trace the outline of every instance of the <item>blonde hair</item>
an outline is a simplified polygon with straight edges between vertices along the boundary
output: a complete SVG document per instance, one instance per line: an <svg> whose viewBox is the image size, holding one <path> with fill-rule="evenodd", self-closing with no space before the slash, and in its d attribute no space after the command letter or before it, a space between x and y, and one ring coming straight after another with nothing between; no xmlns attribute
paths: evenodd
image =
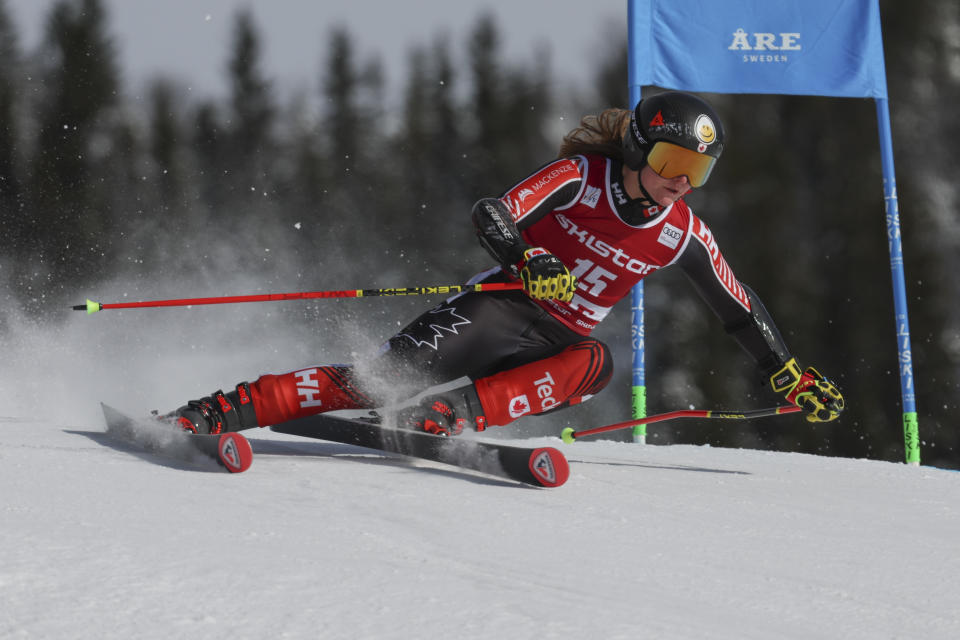
<svg viewBox="0 0 960 640"><path fill-rule="evenodd" d="M581 119L580 126L565 135L559 151L559 157L569 157L579 154L597 154L620 160L623 158L622 139L629 126L631 113L628 109L614 108L609 108L596 115L587 115Z"/></svg>

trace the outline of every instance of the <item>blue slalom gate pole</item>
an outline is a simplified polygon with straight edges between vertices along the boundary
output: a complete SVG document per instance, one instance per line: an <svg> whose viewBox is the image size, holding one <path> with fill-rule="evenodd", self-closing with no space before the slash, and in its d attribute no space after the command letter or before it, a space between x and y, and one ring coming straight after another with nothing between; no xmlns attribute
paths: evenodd
<svg viewBox="0 0 960 640"><path fill-rule="evenodd" d="M646 417L645 355L644 328L644 291L643 282L635 284L631 292L631 333L633 352L632 383L632 418L638 420ZM637 425L633 429L633 442L646 444L646 423Z"/></svg>
<svg viewBox="0 0 960 640"><path fill-rule="evenodd" d="M644 309L644 285L642 281L633 286L631 293L631 322L632 364L631 412L633 419L641 419L646 417L645 353ZM633 108L641 98L641 84L639 80L641 48L639 38L645 37L646 20L644 15L635 7L636 3L631 0L628 4L628 58L629 108ZM646 424L639 424L633 428L633 442L646 444L647 429Z"/></svg>
<svg viewBox="0 0 960 640"><path fill-rule="evenodd" d="M877 98L876 105L883 177L884 198L895 311L895 323L898 349L906 462L912 465L920 465L919 432L916 404L903 258L897 192L892 147L892 137L888 101L884 98Z"/></svg>

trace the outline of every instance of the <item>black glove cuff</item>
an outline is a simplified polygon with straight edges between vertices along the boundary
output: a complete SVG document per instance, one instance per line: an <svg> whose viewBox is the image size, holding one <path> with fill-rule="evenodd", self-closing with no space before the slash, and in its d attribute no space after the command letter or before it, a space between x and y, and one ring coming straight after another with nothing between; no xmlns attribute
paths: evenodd
<svg viewBox="0 0 960 640"><path fill-rule="evenodd" d="M523 241L519 231L506 206L501 200L494 198L483 198L473 206L472 218L479 241L486 251L507 271L513 275L517 275L517 264L524 260L524 252L529 246Z"/></svg>

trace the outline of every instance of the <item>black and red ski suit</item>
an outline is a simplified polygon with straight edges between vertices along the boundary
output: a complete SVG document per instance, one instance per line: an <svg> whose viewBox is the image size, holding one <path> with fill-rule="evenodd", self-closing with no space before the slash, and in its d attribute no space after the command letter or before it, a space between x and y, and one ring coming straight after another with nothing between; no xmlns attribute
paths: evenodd
<svg viewBox="0 0 960 640"><path fill-rule="evenodd" d="M630 199L623 183L621 162L597 154L559 159L545 165L502 195L495 207L475 206L473 219L482 243L495 254L513 233L522 236L521 246L542 247L557 256L577 278L577 291L570 302L532 300L522 291L471 293L456 296L427 311L387 341L378 356L366 364L313 367L277 376L266 375L246 387L261 426L327 410L376 407L412 396L429 387L467 376L473 383L489 425L502 425L526 414L536 414L577 403L602 390L612 375L612 361L608 348L589 334L636 282L665 267L676 266L682 269L728 331L765 371L779 369L790 357L782 338L757 296L734 276L708 227L681 199L665 209ZM495 255L504 264L478 275L473 281L491 282L513 280L516 276L507 256ZM509 212L510 220L499 219L494 210Z"/></svg>

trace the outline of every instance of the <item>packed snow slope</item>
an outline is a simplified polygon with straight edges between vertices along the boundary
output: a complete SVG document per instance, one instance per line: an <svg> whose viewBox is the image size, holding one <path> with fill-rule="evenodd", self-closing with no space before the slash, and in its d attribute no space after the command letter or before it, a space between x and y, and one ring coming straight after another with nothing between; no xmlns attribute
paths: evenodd
<svg viewBox="0 0 960 640"><path fill-rule="evenodd" d="M883 462L689 446L646 446L595 440L565 445L557 439L536 439L563 449L571 463L571 479L560 489L535 489L444 466L351 447L257 430L249 433L256 457L251 470L239 476L167 462L111 441L96 421L67 423L0 417L0 637L5 638L535 638L759 638L944 638L960 638L960 474Z"/></svg>

